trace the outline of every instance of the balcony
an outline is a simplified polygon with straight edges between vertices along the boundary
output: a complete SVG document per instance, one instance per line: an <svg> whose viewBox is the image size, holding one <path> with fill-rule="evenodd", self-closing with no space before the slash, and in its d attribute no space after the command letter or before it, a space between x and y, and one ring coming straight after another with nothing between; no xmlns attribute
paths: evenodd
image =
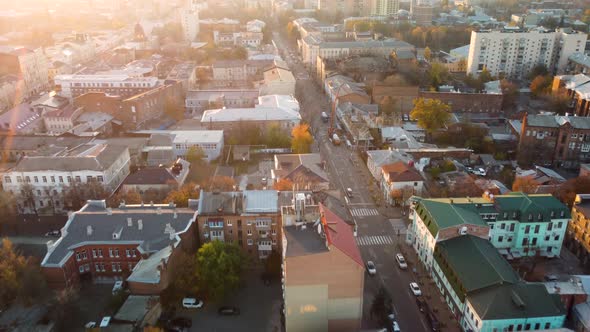
<svg viewBox="0 0 590 332"><path fill-rule="evenodd" d="M258 250L261 251L272 251L272 245L270 244L258 244Z"/></svg>

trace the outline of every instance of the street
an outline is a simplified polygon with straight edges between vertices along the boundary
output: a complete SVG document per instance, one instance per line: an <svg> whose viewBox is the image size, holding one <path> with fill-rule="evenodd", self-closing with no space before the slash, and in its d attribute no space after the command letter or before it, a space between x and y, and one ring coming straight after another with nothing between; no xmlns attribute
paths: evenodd
<svg viewBox="0 0 590 332"><path fill-rule="evenodd" d="M367 274L365 281L363 312L363 328L380 328L384 326L376 326L370 315L370 310L373 298L381 286L385 287L392 297L395 315L402 331L430 331L424 316L419 310L414 296L409 289L409 283L416 280L411 269L403 270L398 268L394 256L404 246L406 223L401 217L401 209L386 208L394 218L385 217L382 212L385 208L376 206L373 200L373 195L380 195L380 191L357 152L342 145L335 147L328 138L328 124L321 121L321 112L331 113L330 106L322 88L310 77L300 61L293 61L293 57L285 56L292 53L297 55L297 51L277 33L274 33L274 40L278 48L283 50L284 57L296 78L299 91L299 100L303 119L310 124L315 140L312 152L319 152L326 161L331 183L345 195L347 187L352 189L352 197L347 199L347 206L357 226L357 243L365 262L371 260L376 264L377 274L371 277Z"/></svg>

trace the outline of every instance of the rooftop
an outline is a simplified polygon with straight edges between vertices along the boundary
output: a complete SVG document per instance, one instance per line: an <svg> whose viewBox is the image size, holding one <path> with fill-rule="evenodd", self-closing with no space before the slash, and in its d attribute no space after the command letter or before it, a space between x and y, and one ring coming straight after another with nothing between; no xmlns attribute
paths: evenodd
<svg viewBox="0 0 590 332"><path fill-rule="evenodd" d="M308 154L287 154L275 155L275 164L279 167L272 171L280 178L289 178L297 172L300 171L305 171L308 177L311 176L316 176L319 180L328 182L329 180L328 176L324 168L322 159L319 153L310 153Z"/></svg>
<svg viewBox="0 0 590 332"><path fill-rule="evenodd" d="M105 201L89 201L81 210L73 213L69 218L66 224L62 229L62 236L48 248L48 252L40 265L47 267L56 266L62 266L73 253L74 249L83 245L94 244L120 243L137 244L140 252L153 254L171 245L176 246L180 240L177 235L186 232L195 219L196 212L192 209L172 207L168 205L130 205L120 208L107 209ZM114 239L114 232L118 232L118 237Z"/></svg>
<svg viewBox="0 0 590 332"><path fill-rule="evenodd" d="M148 134L152 135L156 134L165 135L170 135L172 138L174 144L187 143L218 143L223 141L223 130L142 130L134 133L141 134Z"/></svg>
<svg viewBox="0 0 590 332"><path fill-rule="evenodd" d="M262 214L277 214L279 211L279 199L277 190L247 190L240 192L227 192L207 191L201 190L198 212L199 215L223 215Z"/></svg>

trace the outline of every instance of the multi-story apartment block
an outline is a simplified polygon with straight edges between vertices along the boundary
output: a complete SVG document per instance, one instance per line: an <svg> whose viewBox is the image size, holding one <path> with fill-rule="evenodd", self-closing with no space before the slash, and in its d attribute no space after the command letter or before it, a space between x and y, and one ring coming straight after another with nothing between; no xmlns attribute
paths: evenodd
<svg viewBox="0 0 590 332"><path fill-rule="evenodd" d="M516 192L497 196L492 195L482 198L422 199L417 202L413 208L415 212L410 215L413 220L408 238L425 264L430 265L436 243L454 237L468 234L488 240L504 255L509 258L537 255L547 257L559 256L565 233L569 216L566 206L550 195L530 195Z"/></svg>
<svg viewBox="0 0 590 332"><path fill-rule="evenodd" d="M304 194L296 194L296 199L291 206L283 208L288 215L287 210L298 216L289 224L285 224L282 239L283 273L283 293L285 304L285 326L287 332L322 331L359 331L361 323L363 310L364 264L354 237L353 228L336 214L320 203L319 206L306 206L307 201ZM342 277L335 277L336 273Z"/></svg>
<svg viewBox="0 0 590 332"><path fill-rule="evenodd" d="M107 74L83 75L58 75L54 77L56 88L60 95L72 99L84 94L91 92L101 92L126 97L130 97L145 92L154 88L159 84L158 77L143 77L132 76L125 74Z"/></svg>
<svg viewBox="0 0 590 332"><path fill-rule="evenodd" d="M89 201L82 209L71 214L61 232L61 237L48 247L48 251L41 264L42 271L50 287L57 289L78 285L81 281L90 280L100 283L112 282L125 279L132 294L158 294L167 287L174 272L175 259L181 251L192 252L196 249L195 232L196 226L196 211L189 208L176 208L172 205L122 205L117 208L109 208L104 201Z"/></svg>
<svg viewBox="0 0 590 332"><path fill-rule="evenodd" d="M569 97L570 105L572 108L572 113L578 116L586 117L590 116L590 76L583 74L579 74L575 75L567 75L555 76L552 85L552 93L555 94L564 93Z"/></svg>
<svg viewBox="0 0 590 332"><path fill-rule="evenodd" d="M370 0L318 0L318 9L323 11L330 12L334 14L339 13L345 17L354 16L365 15L369 14L371 5Z"/></svg>
<svg viewBox="0 0 590 332"><path fill-rule="evenodd" d="M519 139L518 148L518 159L524 162L534 162L557 167L570 168L578 168L580 164L590 162L590 117L550 115L525 115L522 121L511 121L512 130Z"/></svg>
<svg viewBox="0 0 590 332"><path fill-rule="evenodd" d="M571 219L568 225L566 240L566 244L571 251L579 257L583 265L587 266L590 261L590 195L584 194L578 194L575 199L571 214Z"/></svg>
<svg viewBox="0 0 590 332"><path fill-rule="evenodd" d="M223 107L228 108L241 108L254 107L259 98L259 91L255 89L220 89L216 90L200 90L188 91L185 102L185 106L188 112L194 115L201 114L204 110Z"/></svg>
<svg viewBox="0 0 590 332"><path fill-rule="evenodd" d="M396 15L399 10L399 0L372 0L371 5L371 16L391 16Z"/></svg>
<svg viewBox="0 0 590 332"><path fill-rule="evenodd" d="M0 47L0 77L6 75L16 75L22 83L19 87L21 94L28 97L39 93L45 91L49 88L48 61L41 48L34 49L6 47Z"/></svg>
<svg viewBox="0 0 590 332"><path fill-rule="evenodd" d="M587 37L586 33L579 33L570 29L559 29L552 31L541 28L526 31L518 28L507 28L496 31L485 30L472 32L467 67L467 73L475 75L486 69L493 75L498 75L502 73L509 77L521 78L527 75L534 66L543 65L551 71L559 74L565 71L569 56L584 49Z"/></svg>
<svg viewBox="0 0 590 332"><path fill-rule="evenodd" d="M181 24L185 40L190 42L195 41L200 29L199 22L199 13L197 9L193 8L184 8L186 9L181 9L180 14L181 18Z"/></svg>
<svg viewBox="0 0 590 332"><path fill-rule="evenodd" d="M235 87L248 86L254 81L258 81L262 79L264 69L274 64L273 60L224 60L220 61L217 61L212 64L212 69L214 84L221 86Z"/></svg>
<svg viewBox="0 0 590 332"><path fill-rule="evenodd" d="M274 190L246 190L242 192L208 192L201 190L197 215L199 234L201 243L216 240L235 243L246 253L258 259L264 259L273 251L280 252L281 244L282 225L279 204L279 193Z"/></svg>
<svg viewBox="0 0 590 332"><path fill-rule="evenodd" d="M422 2L424 3L419 3L411 7L411 13L412 17L418 26L431 26L434 16L434 7L431 3ZM413 1L415 0L410 0Z"/></svg>
<svg viewBox="0 0 590 332"><path fill-rule="evenodd" d="M63 195L64 190L75 186L96 183L111 192L117 188L129 173L130 154L127 147L95 143L90 142L68 149L63 148L49 149L37 155L24 156L15 166L3 174L2 183L4 190L12 193L17 197L18 211L25 213L58 213L67 209L67 203Z"/></svg>

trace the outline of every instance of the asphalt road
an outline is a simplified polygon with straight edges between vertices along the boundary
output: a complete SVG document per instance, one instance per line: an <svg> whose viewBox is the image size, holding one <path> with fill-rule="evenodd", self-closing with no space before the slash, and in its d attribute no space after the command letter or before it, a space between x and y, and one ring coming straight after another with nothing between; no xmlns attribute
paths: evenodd
<svg viewBox="0 0 590 332"><path fill-rule="evenodd" d="M379 288L384 285L393 298L394 313L402 331L430 331L422 313L418 309L414 295L409 291L409 283L415 281L412 270L399 270L394 257L405 238L405 222L400 219L390 219L380 214L372 199L372 194L378 192L378 188L371 182L370 174L363 162L355 151L343 145L335 146L328 139L328 124L321 121L321 111L331 114L329 103L320 86L311 79L303 65L289 54L297 55L297 51L276 32L273 37L276 44L283 52L283 58L286 60L298 81L299 99L303 118L310 123L316 142L313 147L313 151L319 151L328 164L331 183L345 194L347 187L352 189L353 197L348 199L347 205L357 225L357 240L364 262L371 260L376 264L377 272L376 276L367 276L365 280L363 318L363 328L380 328L370 319L370 309L372 301Z"/></svg>

